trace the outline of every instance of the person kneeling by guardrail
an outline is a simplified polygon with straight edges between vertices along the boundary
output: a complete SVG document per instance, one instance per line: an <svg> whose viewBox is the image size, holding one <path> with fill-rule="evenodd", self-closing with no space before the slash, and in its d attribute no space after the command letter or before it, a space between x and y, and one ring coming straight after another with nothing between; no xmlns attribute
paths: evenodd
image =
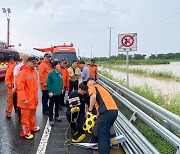
<svg viewBox="0 0 180 154"><path fill-rule="evenodd" d="M74 91L70 93L69 98L69 103L67 107L67 110L66 115L68 120L70 124L72 136L72 142L78 142L82 141L85 137L85 132L84 134L83 126L85 122L85 105L86 103L89 107L89 97L87 93L88 88L85 84L81 83L80 82L78 89L79 90L74 90Z"/></svg>
<svg viewBox="0 0 180 154"><path fill-rule="evenodd" d="M117 117L118 113L118 109L115 102L109 92L101 86L95 82L95 79L90 77L87 81L88 91L90 98L90 103L89 108L87 112L87 116L88 115L91 113L94 106L95 104L98 114L99 114L97 120L97 128L98 142L98 146L99 154L108 154L110 150L110 131L111 127L114 123Z"/></svg>

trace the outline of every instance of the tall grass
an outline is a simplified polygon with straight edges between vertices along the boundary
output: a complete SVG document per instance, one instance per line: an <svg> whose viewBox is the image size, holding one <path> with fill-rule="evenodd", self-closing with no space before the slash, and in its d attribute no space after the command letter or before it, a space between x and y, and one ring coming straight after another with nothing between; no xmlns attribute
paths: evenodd
<svg viewBox="0 0 180 154"><path fill-rule="evenodd" d="M176 113L174 114L180 115L180 94L178 94L173 98L171 99L167 96L160 93L156 94L150 86L149 88L146 84L145 86L134 87L130 87L131 90L147 99L151 101L168 110L171 112ZM101 73L103 75L112 80L120 83L121 85L126 86L124 81L116 79L117 78L113 78L113 76L109 73L108 72L103 70Z"/></svg>
<svg viewBox="0 0 180 154"><path fill-rule="evenodd" d="M162 64L169 64L170 63L169 60L154 59L147 59L139 60L133 59L129 59L129 64L132 65L147 65ZM110 63L113 64L118 64L122 65L126 64L126 60L111 60ZM99 64L106 64L109 62L107 61L98 61Z"/></svg>
<svg viewBox="0 0 180 154"><path fill-rule="evenodd" d="M131 73L140 75L144 76L148 77L147 76L155 78L164 79L169 79L174 80L178 82L180 82L180 77L173 75L172 72L165 71L161 71L155 72L157 71L151 71L153 72L146 70L148 69L133 68L134 69L129 69L128 72ZM122 72L126 72L126 68L122 68L118 66L110 65L103 65L103 67L108 68L112 70L120 71Z"/></svg>
<svg viewBox="0 0 180 154"><path fill-rule="evenodd" d="M136 126L139 131L146 137L148 141L152 143L162 154L172 154L176 152L176 148L170 144L166 141L158 134L150 127L146 124L144 123L140 123Z"/></svg>
<svg viewBox="0 0 180 154"><path fill-rule="evenodd" d="M149 100L174 113L178 115L180 115L180 93L175 96L171 101L170 99L168 104L167 102L168 98L169 100L168 96L162 95L161 93L157 94L154 93L152 89L146 85L144 86L139 87L135 87L129 88L133 91L144 97ZM176 148L172 145L170 144L166 141L149 126L145 123L140 120L137 119L134 125L147 139L150 142L161 152L159 153L168 154L172 154L176 152ZM113 78L113 76L106 71L102 71L101 74L113 80L117 81L122 84L121 85L125 86L125 82L123 81L118 81L118 80Z"/></svg>

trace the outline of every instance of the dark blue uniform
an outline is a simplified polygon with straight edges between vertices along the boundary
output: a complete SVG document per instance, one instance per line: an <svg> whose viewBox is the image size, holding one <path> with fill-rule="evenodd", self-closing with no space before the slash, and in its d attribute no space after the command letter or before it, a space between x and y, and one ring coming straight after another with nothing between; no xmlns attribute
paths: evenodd
<svg viewBox="0 0 180 154"><path fill-rule="evenodd" d="M71 112L70 113L71 109L71 108L68 104L67 107L66 115L69 122L70 123L71 122L71 128L72 132L72 133L77 132L75 131L82 132L83 134L84 130L83 132L83 126L85 122L85 105L86 103L89 107L89 101L90 99L88 94L84 94L84 95L79 94L77 90L75 90L69 94L69 99L79 97L81 105L78 106L80 109L79 113L76 112L72 114ZM71 120L74 121L77 117L77 121L76 122L72 122L71 121ZM71 114L72 115L72 119L71 116Z"/></svg>

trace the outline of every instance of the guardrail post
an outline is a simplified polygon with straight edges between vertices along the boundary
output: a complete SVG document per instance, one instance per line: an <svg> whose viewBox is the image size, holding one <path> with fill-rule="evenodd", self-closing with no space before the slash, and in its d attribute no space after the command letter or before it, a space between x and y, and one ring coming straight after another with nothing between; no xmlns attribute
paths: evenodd
<svg viewBox="0 0 180 154"><path fill-rule="evenodd" d="M132 122L132 121L135 122L137 118L136 118L135 114L137 113L134 111L129 121Z"/></svg>
<svg viewBox="0 0 180 154"><path fill-rule="evenodd" d="M167 120L162 120L162 125L169 130L170 128L170 126Z"/></svg>

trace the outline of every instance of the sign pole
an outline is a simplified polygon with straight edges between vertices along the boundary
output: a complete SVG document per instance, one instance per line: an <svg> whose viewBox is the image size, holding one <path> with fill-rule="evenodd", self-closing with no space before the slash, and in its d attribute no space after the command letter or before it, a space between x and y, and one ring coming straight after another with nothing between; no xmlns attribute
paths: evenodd
<svg viewBox="0 0 180 154"><path fill-rule="evenodd" d="M127 82L127 88L129 88L129 75L128 71L129 67L129 60L128 51L127 49L126 60L126 68Z"/></svg>
<svg viewBox="0 0 180 154"><path fill-rule="evenodd" d="M129 66L129 57L128 52L131 51L137 51L137 33L130 33L126 34L119 34L118 37L118 50L119 52L123 51L121 52L126 52L126 68L127 84L127 88L129 88L129 72L128 74Z"/></svg>

